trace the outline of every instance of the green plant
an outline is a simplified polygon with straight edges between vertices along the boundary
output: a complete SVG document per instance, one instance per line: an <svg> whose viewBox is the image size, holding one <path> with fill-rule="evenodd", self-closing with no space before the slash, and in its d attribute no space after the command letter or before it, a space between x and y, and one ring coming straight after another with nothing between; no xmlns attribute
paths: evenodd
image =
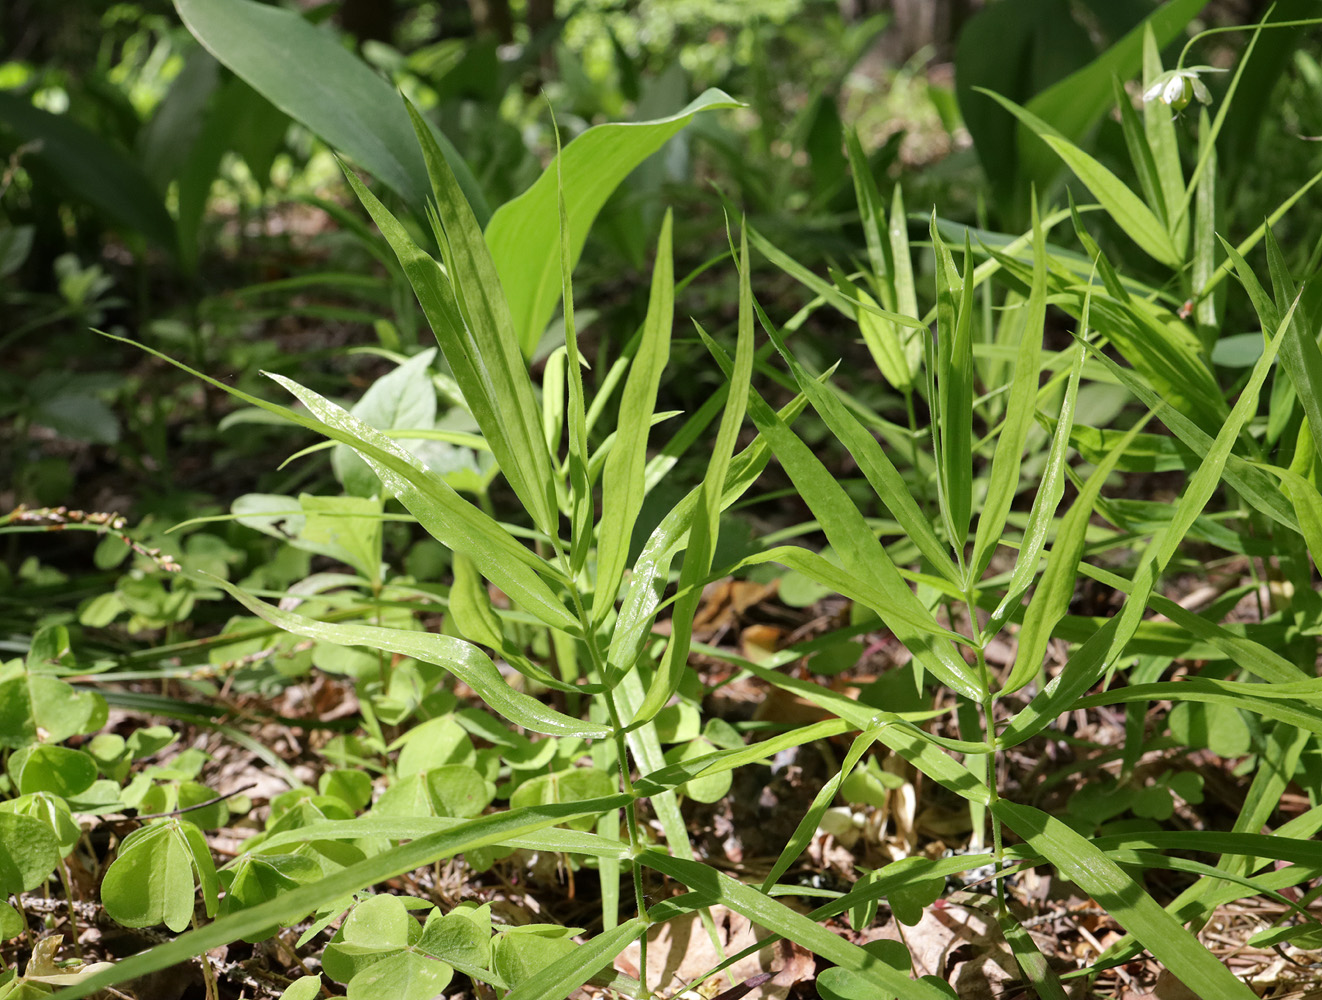
<svg viewBox="0 0 1322 1000"><path fill-rule="evenodd" d="M904 944L856 946L826 925L841 914L863 929L886 907L900 925L913 925L936 901L982 909L1002 930L1023 981L1044 998L1146 950L1199 996L1254 996L1195 936L1221 905L1260 894L1301 923L1264 929L1255 942L1315 941L1319 922L1285 890L1317 877L1322 710L1316 675L1322 509L1314 428L1322 418L1316 250L1294 265L1267 225L1233 245L1216 237L1216 125L1204 114L1188 174L1166 108L1139 113L1113 89L1141 193L1030 111L1004 101L1083 181L1099 202L1040 212L1032 199L1025 233L976 232L931 215L923 247L910 231L901 192L882 200L858 140L846 144L868 255L861 269L821 277L745 224L740 230L734 351L700 324L696 332L727 380L720 393L654 448L674 325L673 222L662 223L646 318L623 358L588 381L575 325L574 236L596 212L571 212L569 192L612 182L616 166L568 148L512 219L555 220L553 242L508 264L533 286L554 266L560 287L524 292L530 315L563 300L565 340L535 385L525 361L529 330L512 311L490 227L484 232L430 125L406 105L428 178L430 240L412 231L350 170L345 173L414 289L440 348L403 358L349 409L280 374L302 408L286 408L194 372L254 408L322 437L344 495L246 494L230 516L281 541L281 552L324 557L338 566L271 588L188 570L181 579L234 596L253 617L234 619L215 643L211 672L276 686L316 670L353 684L363 723L325 743L317 788L291 784L219 873L199 832L230 809L204 786L196 753L134 769L174 738L169 730L57 745L96 730L117 690L82 691L68 630L37 631L29 658L0 666L10 799L0 811L0 890L21 894L45 883L80 839L72 814L135 808L152 822L123 839L102 883L103 904L125 924L195 929L108 968L53 972L51 945L0 990L73 997L304 921L295 949L318 948L324 975L353 997L434 996L459 972L514 1000L562 998L589 980L635 997L672 985L647 981L647 929L722 905L832 963L816 980L823 997L952 997L940 976L917 977ZM680 802L718 799L738 772L801 746L851 736L769 869L755 883L733 878L695 852ZM566 856L564 871L597 869L601 929L576 946L577 926L501 926L484 905L442 906L381 889L386 881L457 856L478 872L519 849ZM786 879L819 836L863 838L905 773L921 773L950 812L969 818L969 855L888 859L842 890ZM854 605L821 635L758 653L696 642L693 632L706 585L732 574L781 573L792 573L802 601L833 592ZM1039 950L1007 884L1014 873L1042 865L1078 887L1126 931L1093 963L1064 972ZM694 650L822 712L746 744L744 728L705 714ZM1253 776L1225 831L1164 826L1203 793L1185 758L1197 751L1242 758ZM727 511L754 496L773 457L812 519L731 547ZM818 375L802 332L823 304L857 334L883 389L848 368ZM910 659L850 697L811 678L854 668L863 632L893 635ZM783 327L753 298L750 247L807 287L814 300ZM700 439L702 479L633 547L645 503ZM1239 578L1200 611L1165 589L1177 573L1208 580L1212 551L1234 561ZM1234 274L1260 329L1229 337L1217 291ZM1156 472L1184 477L1171 502L1132 499L1123 488ZM1042 760L1070 759L1038 782L1006 783L1001 769L1020 754ZM1109 747L1075 724L1081 713L1114 708L1125 739ZM428 558L392 558L396 521L428 533ZM946 877L988 867L995 895L946 890ZM1117 596L1119 611L1106 617L1075 599L1088 580ZM476 430L437 426L437 390L470 415ZM1088 229L1104 215L1133 247L1112 256ZM1309 791L1309 808L1286 821L1275 811L1290 781ZM638 939L641 983L609 968ZM1131 248L1152 258L1168 286L1125 267ZM1163 73L1151 32L1143 38L1147 88ZM473 466L433 459L434 443L470 449ZM785 894L826 900L806 915L778 900ZM845 452L862 479L842 483L831 465ZM286 998L315 996L320 977L291 982ZM1166 870L1186 877L1167 894L1146 876ZM159 681L175 643L147 652ZM1260 246L1267 257L1266 286L1244 256ZM441 609L441 631L422 628L415 612ZM161 696L138 704L185 714L189 707ZM26 915L7 905L0 930L20 930ZM582 148L630 145L615 129ZM517 502L501 521L497 479ZM687 891L658 899L659 875ZM147 869L168 875L144 889L134 874ZM486 707L460 706L459 683ZM1243 597L1257 614L1227 620Z"/></svg>

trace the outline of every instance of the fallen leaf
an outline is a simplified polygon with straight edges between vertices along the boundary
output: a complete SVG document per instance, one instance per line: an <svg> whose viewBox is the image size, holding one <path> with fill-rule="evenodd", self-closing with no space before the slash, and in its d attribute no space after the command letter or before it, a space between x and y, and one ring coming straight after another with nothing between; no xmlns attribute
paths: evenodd
<svg viewBox="0 0 1322 1000"><path fill-rule="evenodd" d="M646 982L648 987L663 997L675 997L689 989L689 985L721 962L698 914L693 913L650 929L648 936ZM810 952L798 945L782 940L772 943L737 963L728 970L693 989L692 995L715 998L737 986L757 976L770 973L771 978L742 995L742 1000L786 1000L795 983L811 978L815 970L815 962ZM733 955L769 935L755 928L747 918L724 907L715 906L709 909L725 953ZM616 969L638 978L640 945L634 941L616 960Z"/></svg>

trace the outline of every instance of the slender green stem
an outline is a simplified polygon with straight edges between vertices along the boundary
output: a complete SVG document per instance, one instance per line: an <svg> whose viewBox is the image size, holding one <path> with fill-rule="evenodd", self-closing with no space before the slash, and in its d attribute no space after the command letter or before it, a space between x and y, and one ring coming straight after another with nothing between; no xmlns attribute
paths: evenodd
<svg viewBox="0 0 1322 1000"><path fill-rule="evenodd" d="M57 867L57 872L62 883L68 905L68 918L75 955L80 961L83 957L83 950L81 944L75 899L70 877L67 859L62 858Z"/></svg>
<svg viewBox="0 0 1322 1000"><path fill-rule="evenodd" d="M998 875L1004 864L1004 850L1001 826L995 814L995 808L999 800L997 781L997 755L996 751L997 739L995 731L994 710L994 698L988 694L982 701L985 738L990 751L986 756L986 771L985 780L988 791L988 808L992 833L994 870ZM1005 880L998 877L995 881L999 908L1002 915L1008 912L1005 891ZM983 660L982 653L979 649L978 659Z"/></svg>
<svg viewBox="0 0 1322 1000"><path fill-rule="evenodd" d="M204 952L197 957L202 967L204 981L206 1000L219 1000L218 984L208 955ZM195 913L192 919L192 928L196 933L199 927Z"/></svg>
<svg viewBox="0 0 1322 1000"><path fill-rule="evenodd" d="M615 743L622 790L634 800L624 810L631 851L630 866L633 879L636 905L639 916L647 921L647 910L640 866L635 859L642 849L637 813L638 800L631 778L630 754L624 725L612 690L607 688L602 694L610 719ZM591 626L589 613L577 588L571 588L571 597L575 613L584 627L585 639L593 672L598 681L604 684L606 677L606 665L597 641L597 635ZM643 997L651 997L646 983L647 938L645 932L640 939L640 973Z"/></svg>
<svg viewBox="0 0 1322 1000"><path fill-rule="evenodd" d="M1217 34L1231 32L1239 32L1245 30L1245 26L1239 25L1234 25L1208 29L1201 32L1191 38L1182 49L1176 65L1176 70L1183 69L1185 59L1192 46L1205 37ZM1264 21L1255 26L1253 30L1260 30L1277 28L1310 26L1322 23L1322 19L1306 19L1268 23Z"/></svg>

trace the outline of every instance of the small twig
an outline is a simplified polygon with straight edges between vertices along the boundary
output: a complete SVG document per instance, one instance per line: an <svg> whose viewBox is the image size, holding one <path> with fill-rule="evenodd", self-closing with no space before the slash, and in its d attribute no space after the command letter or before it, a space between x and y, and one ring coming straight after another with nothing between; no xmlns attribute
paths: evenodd
<svg viewBox="0 0 1322 1000"><path fill-rule="evenodd" d="M203 802L169 811L151 814L136 814L132 819L140 820L170 817L205 808L238 795L256 786L258 782L251 782L228 793L216 796Z"/></svg>
<svg viewBox="0 0 1322 1000"><path fill-rule="evenodd" d="M29 508L20 504L4 520L3 524L37 527L50 531L59 531L69 527L90 529L102 534L108 531L113 534L134 552L154 562L161 570L171 573L181 572L182 567L171 555L159 549L145 546L130 537L126 532L127 520L115 512L91 512L63 507Z"/></svg>

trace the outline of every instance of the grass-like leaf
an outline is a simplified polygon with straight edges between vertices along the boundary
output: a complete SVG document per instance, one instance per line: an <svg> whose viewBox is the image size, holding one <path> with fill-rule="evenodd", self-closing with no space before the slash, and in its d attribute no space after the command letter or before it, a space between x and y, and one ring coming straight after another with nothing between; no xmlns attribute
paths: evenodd
<svg viewBox="0 0 1322 1000"><path fill-rule="evenodd" d="M979 515L971 560L971 579L978 580L986 570L1005 525L1006 518L1019 487L1024 447L1033 421L1034 405L1040 377L1040 360L1045 322L1047 253L1035 195L1031 204L1033 243L1033 276L1029 298L1022 307L1026 312L1016 356L1013 375L1005 405L1005 422L998 437L992 461L985 505ZM1077 379L1072 377L1071 382L1077 390Z"/></svg>
<svg viewBox="0 0 1322 1000"><path fill-rule="evenodd" d="M979 92L991 97L1043 140L1073 171L1130 239L1153 258L1171 268L1179 268L1183 261L1163 223L1142 200L1105 166L1065 137L1045 121L1013 102L989 90L977 88Z"/></svg>
<svg viewBox="0 0 1322 1000"><path fill-rule="evenodd" d="M876 989L903 996L908 1000L949 1000L949 995L929 982L914 981L810 918L708 866L663 855L649 850L640 854L639 862L718 900L754 923L794 942L841 967L855 972L871 982Z"/></svg>
<svg viewBox="0 0 1322 1000"><path fill-rule="evenodd" d="M407 107L424 156L437 210L432 219L441 247L452 297L464 324L463 329L433 329L468 402L473 395L482 395L491 426L473 411L508 480L540 530L555 537L556 503L552 464L540 430L539 411L499 274L479 225L430 129L410 102ZM406 264L405 255L419 251L401 245L405 235L382 228L423 301L417 280L436 282L442 278L438 268ZM466 349L474 352L456 369L453 356ZM493 432L503 443L503 453L496 450ZM380 206L372 215L380 227ZM361 184L354 187L362 200Z"/></svg>
<svg viewBox="0 0 1322 1000"><path fill-rule="evenodd" d="M321 641L384 650L441 666L475 691L489 707L516 725L547 735L601 738L610 734L610 726L581 721L558 712L509 685L489 658L471 643L438 634L370 625L358 625L321 622L265 604L218 577L214 582L263 619L289 632Z"/></svg>
<svg viewBox="0 0 1322 1000"><path fill-rule="evenodd" d="M876 439L847 408L832 387L824 385L804 368L790 351L783 337L763 310L758 306L758 314L762 325L790 369L799 388L855 460L875 492L924 555L951 584L961 585L961 577L948 552L933 532L929 517L918 507L910 488Z"/></svg>
<svg viewBox="0 0 1322 1000"><path fill-rule="evenodd" d="M668 360L673 319L673 280L672 215L667 212L658 243L647 314L620 401L615 439L602 471L602 512L597 539L597 569L592 618L597 624L614 608L617 591L626 565L630 539L645 496L648 439L662 373Z"/></svg>
<svg viewBox="0 0 1322 1000"><path fill-rule="evenodd" d="M1167 968L1199 996L1249 1000L1255 995L1194 937L1100 849L1059 820L1029 806L1001 800L993 805L994 815L1055 866L1062 876L1076 883L1138 939Z"/></svg>
<svg viewBox="0 0 1322 1000"><path fill-rule="evenodd" d="M537 974L506 994L504 1000L560 1000L571 995L601 970L609 966L621 951L646 931L649 922L644 918L636 917L624 923L598 934L566 955L540 970Z"/></svg>
<svg viewBox="0 0 1322 1000"><path fill-rule="evenodd" d="M702 595L698 583L709 574L718 535L725 481L748 400L753 364L753 314L746 230L741 237L738 334L735 360L730 379L730 391L705 476L701 485L701 496L690 530L689 544L681 567L679 585L681 593L672 616L672 633L660 666L632 723L648 722L666 704L677 689L687 664L693 620Z"/></svg>
<svg viewBox="0 0 1322 1000"><path fill-rule="evenodd" d="M574 633L581 632L581 626L536 573L546 564L521 545L492 519L459 497L441 479L421 467L388 438L329 401L280 375L270 376L301 400L333 433L328 434L356 449L391 491L431 534L452 550L470 555L481 574L502 588L525 609L549 625Z"/></svg>

